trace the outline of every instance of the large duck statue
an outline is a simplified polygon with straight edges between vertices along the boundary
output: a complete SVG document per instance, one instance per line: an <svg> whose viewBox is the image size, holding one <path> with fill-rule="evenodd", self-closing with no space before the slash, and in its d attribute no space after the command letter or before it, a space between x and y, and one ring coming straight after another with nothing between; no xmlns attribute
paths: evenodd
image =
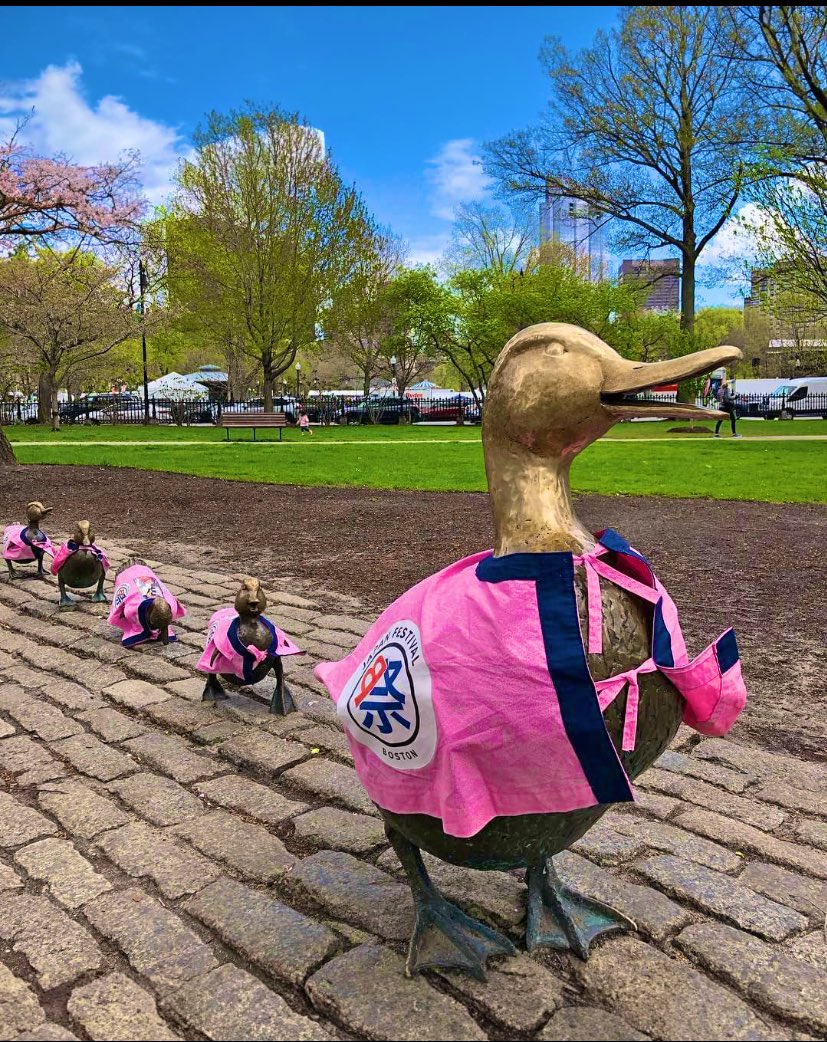
<svg viewBox="0 0 827 1042"><path fill-rule="evenodd" d="M649 401L636 394L664 383L686 379L741 357L737 348L721 347L650 365L626 360L591 333L568 324L548 323L524 329L510 340L497 360L489 384L483 428L484 453L495 528L494 549L458 561L407 591L384 612L349 656L315 669L336 702L361 782L383 815L387 834L410 883L417 915L405 972L436 965L463 968L483 980L488 956L515 951L507 937L465 914L441 895L427 874L421 850L450 863L477 869L526 869L527 897L526 947L548 946L586 957L595 936L635 925L611 908L570 891L555 873L552 857L579 839L613 804L634 799L631 782L667 748L682 720L706 735L726 733L746 699L735 636L730 628L694 660L689 660L674 605L644 556L610 528L593 536L578 520L571 501L568 470L574 457L618 421L637 416L710 417L695 405Z"/></svg>
<svg viewBox="0 0 827 1042"><path fill-rule="evenodd" d="M105 603L107 599L103 591L105 577L110 565L106 554L96 543L93 528L88 520L77 521L74 536L63 544L53 558L51 572L58 577L59 593L59 610L71 610L77 607L75 600L67 593L66 586L79 591L95 587L95 593L91 596L91 601Z"/></svg>
<svg viewBox="0 0 827 1042"><path fill-rule="evenodd" d="M284 682L283 657L303 653L299 647L277 626L263 614L267 605L266 595L260 581L254 578L245 578L242 582L233 606L226 606L217 610L209 620L205 648L195 668L208 674L202 697L202 701L219 701L229 698L217 677L244 685L252 685L264 679L272 670L275 674L276 682L270 705L270 713L285 715L295 709L292 697Z"/></svg>
<svg viewBox="0 0 827 1042"><path fill-rule="evenodd" d="M44 555L54 556L55 551L47 535L39 527L43 518L52 511L53 507L46 507L39 501L28 502L26 509L27 525L16 524L7 526L3 529L2 542L2 553L7 565L9 582L18 577L12 563L22 563L37 562L36 578L47 579L43 566Z"/></svg>
<svg viewBox="0 0 827 1042"><path fill-rule="evenodd" d="M164 646L177 639L171 627L172 620L186 616L186 610L147 563L139 558L132 558L126 562L115 578L112 604L107 622L122 631L122 646L131 648L147 642L158 641Z"/></svg>

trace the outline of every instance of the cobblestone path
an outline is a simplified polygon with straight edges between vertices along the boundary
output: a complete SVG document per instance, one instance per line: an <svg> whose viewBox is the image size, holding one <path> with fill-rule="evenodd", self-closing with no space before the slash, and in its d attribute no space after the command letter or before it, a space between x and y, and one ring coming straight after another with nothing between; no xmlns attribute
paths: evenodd
<svg viewBox="0 0 827 1042"><path fill-rule="evenodd" d="M189 609L175 645L125 651L105 622L106 606L85 602L75 614L58 614L56 586L31 580L0 584L0 1036L4 1039L641 1039L807 1039L827 1036L827 772L820 765L682 731L676 744L641 781L638 804L613 811L557 863L561 874L576 889L612 904L637 922L637 932L605 939L587 963L545 951L499 962L485 986L447 971L406 980L401 971L413 914L410 896L372 805L358 783L331 704L311 674L314 661L348 651L370 622L355 600L295 586L268 590L271 614L310 654L286 667L299 712L285 719L270 717L264 702L271 690L241 692L219 706L200 703L201 681L194 672L208 615L236 593L237 576L162 566L158 570ZM449 897L522 942L525 886L516 874L471 872L431 862L435 880ZM129 554L121 547L111 554L115 565Z"/></svg>

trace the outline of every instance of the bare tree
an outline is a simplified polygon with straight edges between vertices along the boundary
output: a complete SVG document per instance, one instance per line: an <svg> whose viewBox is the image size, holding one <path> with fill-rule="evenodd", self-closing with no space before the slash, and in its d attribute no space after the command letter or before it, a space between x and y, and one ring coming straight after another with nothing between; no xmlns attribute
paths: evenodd
<svg viewBox="0 0 827 1042"><path fill-rule="evenodd" d="M536 250L536 215L526 206L487 205L480 202L473 202L459 207L453 226L451 242L446 255L446 266L451 273L470 268L481 268L509 274L528 267Z"/></svg>

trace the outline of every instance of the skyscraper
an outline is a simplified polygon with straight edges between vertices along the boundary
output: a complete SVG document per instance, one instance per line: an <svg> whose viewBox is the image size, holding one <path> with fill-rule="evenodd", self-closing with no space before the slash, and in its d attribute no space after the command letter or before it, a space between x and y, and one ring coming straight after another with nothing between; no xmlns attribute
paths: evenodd
<svg viewBox="0 0 827 1042"><path fill-rule="evenodd" d="M540 245L557 243L571 251L579 268L593 281L598 281L608 276L608 256L606 251L605 234L606 216L593 211L588 204L572 198L560 195L546 189L545 199L540 208Z"/></svg>
<svg viewBox="0 0 827 1042"><path fill-rule="evenodd" d="M650 289L642 306L644 310L657 312L678 311L680 307L680 263L679 259L645 260L626 259L621 262L620 271L620 282L631 281L648 285Z"/></svg>

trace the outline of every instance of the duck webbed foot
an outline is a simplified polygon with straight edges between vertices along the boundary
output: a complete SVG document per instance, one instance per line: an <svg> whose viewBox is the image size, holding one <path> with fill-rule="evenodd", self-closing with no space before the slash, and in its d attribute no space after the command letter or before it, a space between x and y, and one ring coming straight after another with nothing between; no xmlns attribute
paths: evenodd
<svg viewBox="0 0 827 1042"><path fill-rule="evenodd" d="M59 590L60 594L58 606L59 610L73 610L77 608L74 598L68 595L64 584L59 576Z"/></svg>
<svg viewBox="0 0 827 1042"><path fill-rule="evenodd" d="M208 674L207 679L202 695L202 701L216 701L227 700L229 697L215 674Z"/></svg>
<svg viewBox="0 0 827 1042"><path fill-rule="evenodd" d="M91 598L91 602L107 603L107 598L103 590L104 580L105 576L102 576L99 581L95 594Z"/></svg>
<svg viewBox="0 0 827 1042"><path fill-rule="evenodd" d="M571 890L561 882L550 859L527 869L526 880L528 887L526 945L529 952L541 946L562 950L570 950L584 960L588 958L590 946L593 940L604 933L637 928L632 920L601 902L584 897Z"/></svg>
<svg viewBox="0 0 827 1042"><path fill-rule="evenodd" d="M291 712L295 711L296 707L292 696L289 690L284 683L284 676L283 665L280 658L276 658L276 663L274 668L276 680L276 685L271 700L269 711L270 713L284 716Z"/></svg>
<svg viewBox="0 0 827 1042"><path fill-rule="evenodd" d="M414 900L416 920L409 947L405 970L406 976L412 976L424 968L441 967L464 970L480 981L486 981L486 961L492 955L515 955L516 949L509 939L499 932L469 916L442 896L430 879L418 848L411 843L396 829L386 826L386 833L406 872Z"/></svg>
<svg viewBox="0 0 827 1042"><path fill-rule="evenodd" d="M10 582L14 581L17 577L12 565L11 561L7 560L6 562L8 574L8 581Z"/></svg>

